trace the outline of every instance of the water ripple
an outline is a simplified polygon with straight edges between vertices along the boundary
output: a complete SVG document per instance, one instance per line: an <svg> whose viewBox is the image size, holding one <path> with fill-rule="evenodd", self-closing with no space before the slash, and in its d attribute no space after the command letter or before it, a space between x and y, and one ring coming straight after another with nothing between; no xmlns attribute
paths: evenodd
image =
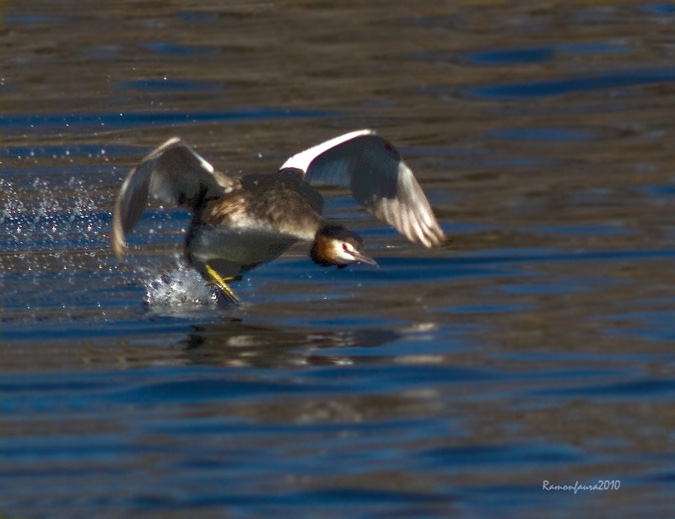
<svg viewBox="0 0 675 519"><path fill-rule="evenodd" d="M294 119L326 117L339 115L335 112L331 111L297 109L252 108L233 111L215 112L115 112L68 114L22 114L0 115L0 130L8 132L23 132L36 130L65 132L70 131L114 130L154 126L172 126L187 124L260 120L279 118Z"/></svg>
<svg viewBox="0 0 675 519"><path fill-rule="evenodd" d="M595 73L589 75L551 80L539 80L524 82L494 84L468 88L464 91L469 97L485 98L495 100L530 100L574 93L608 89L617 89L675 81L675 69L639 69L635 70L612 71L599 74Z"/></svg>

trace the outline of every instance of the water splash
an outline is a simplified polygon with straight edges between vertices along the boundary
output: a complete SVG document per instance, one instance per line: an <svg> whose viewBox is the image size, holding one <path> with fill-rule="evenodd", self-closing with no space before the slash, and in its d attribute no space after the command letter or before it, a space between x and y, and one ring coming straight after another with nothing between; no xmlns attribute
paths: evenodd
<svg viewBox="0 0 675 519"><path fill-rule="evenodd" d="M38 316L51 322L73 322L84 312L90 321L108 321L108 315L117 315L124 308L123 299L142 300L152 316L188 318L221 308L218 291L207 285L200 275L186 264L180 253L176 252L172 260L170 250L176 251L176 235L182 234L182 218L163 212L141 238L145 244L167 248L167 254L132 254L127 262L117 262L109 248L111 190L104 183L110 180L90 174L87 178L58 176L48 177L16 176L0 179L0 269L0 321L16 323L35 320ZM109 292L112 286L119 286L121 280L126 287L114 293ZM154 215L150 212L147 217L152 220Z"/></svg>
<svg viewBox="0 0 675 519"><path fill-rule="evenodd" d="M154 312L163 315L188 314L194 311L203 311L203 307L210 307L215 309L219 303L219 297L216 289L207 285L201 275L188 265L178 253L174 257L174 265L169 267L145 267L138 269L139 281L146 286L146 293L144 297L144 304Z"/></svg>
<svg viewBox="0 0 675 519"><path fill-rule="evenodd" d="M82 179L72 177L65 182L54 183L38 177L28 185L17 185L8 179L0 179L0 245L5 252L29 250L50 251L72 249L95 249L107 247L107 234L110 223L110 213L99 209L106 201L95 194L94 186L86 184Z"/></svg>

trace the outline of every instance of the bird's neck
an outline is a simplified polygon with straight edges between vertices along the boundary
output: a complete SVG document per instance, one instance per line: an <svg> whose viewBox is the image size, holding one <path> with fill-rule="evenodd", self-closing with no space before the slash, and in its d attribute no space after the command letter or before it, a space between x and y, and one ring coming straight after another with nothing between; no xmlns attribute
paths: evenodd
<svg viewBox="0 0 675 519"><path fill-rule="evenodd" d="M317 264L324 267L333 266L338 264L332 259L331 248L332 244L325 236L318 232L313 243L310 253L311 259Z"/></svg>

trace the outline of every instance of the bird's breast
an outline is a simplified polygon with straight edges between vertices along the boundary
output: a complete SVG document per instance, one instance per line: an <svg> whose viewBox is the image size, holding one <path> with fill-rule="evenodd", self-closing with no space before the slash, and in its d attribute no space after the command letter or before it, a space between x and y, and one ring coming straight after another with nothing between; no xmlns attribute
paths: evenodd
<svg viewBox="0 0 675 519"><path fill-rule="evenodd" d="M241 272L275 259L297 241L294 237L255 229L241 229L224 227L220 226L216 227L202 225L191 228L186 243L188 256L199 263L203 264L216 262L230 266L233 271Z"/></svg>

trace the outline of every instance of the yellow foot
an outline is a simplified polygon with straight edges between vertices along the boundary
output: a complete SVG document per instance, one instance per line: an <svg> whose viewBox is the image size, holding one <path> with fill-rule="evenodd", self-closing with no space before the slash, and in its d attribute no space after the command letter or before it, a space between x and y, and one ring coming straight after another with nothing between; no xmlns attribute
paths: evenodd
<svg viewBox="0 0 675 519"><path fill-rule="evenodd" d="M233 277L224 278L209 265L207 264L203 267L210 281L220 289L232 302L236 303L240 303L240 301L234 293L227 283L236 279Z"/></svg>

